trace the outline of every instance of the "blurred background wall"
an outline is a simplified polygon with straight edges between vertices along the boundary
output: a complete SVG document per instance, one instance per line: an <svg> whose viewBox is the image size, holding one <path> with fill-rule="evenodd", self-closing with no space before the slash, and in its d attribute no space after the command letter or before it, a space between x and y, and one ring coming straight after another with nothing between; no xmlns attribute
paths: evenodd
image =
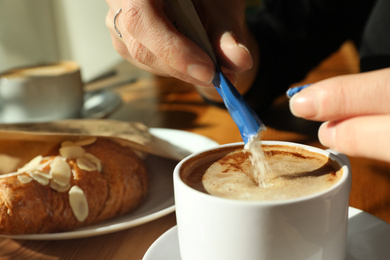
<svg viewBox="0 0 390 260"><path fill-rule="evenodd" d="M104 0L95 1L81 0L0 0L0 73L9 69L22 66L29 66L61 60L74 60L81 65L83 80L89 81L102 74L123 60L112 47L110 34L105 24L105 17L109 7Z"/></svg>
<svg viewBox="0 0 390 260"><path fill-rule="evenodd" d="M0 0L0 73L16 67L30 66L63 60L73 60L80 64L84 82L90 81L108 72L123 60L112 47L110 34L105 24L105 17L108 10L105 0ZM250 11L257 7L261 0L246 0Z"/></svg>

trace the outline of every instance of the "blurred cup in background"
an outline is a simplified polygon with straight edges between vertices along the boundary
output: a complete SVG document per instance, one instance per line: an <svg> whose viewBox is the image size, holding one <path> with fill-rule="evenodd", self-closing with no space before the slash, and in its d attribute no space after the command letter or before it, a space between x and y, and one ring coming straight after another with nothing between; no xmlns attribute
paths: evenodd
<svg viewBox="0 0 390 260"><path fill-rule="evenodd" d="M60 62L38 66L14 69L0 74L0 123L44 122L65 119L76 118L80 117L84 99L84 86L81 77L80 69L77 63L70 61L64 61Z"/></svg>

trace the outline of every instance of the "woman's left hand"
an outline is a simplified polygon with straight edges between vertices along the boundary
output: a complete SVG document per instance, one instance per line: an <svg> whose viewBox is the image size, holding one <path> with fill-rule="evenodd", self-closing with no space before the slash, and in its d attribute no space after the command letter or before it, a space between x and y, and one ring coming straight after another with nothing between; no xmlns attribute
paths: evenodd
<svg viewBox="0 0 390 260"><path fill-rule="evenodd" d="M318 135L322 144L335 150L342 153L353 156L359 156L387 161L390 162L390 69L383 69L376 71L352 75L340 76L318 82L294 95L290 101L290 109L295 116L310 120L321 121L325 121L320 128Z"/></svg>

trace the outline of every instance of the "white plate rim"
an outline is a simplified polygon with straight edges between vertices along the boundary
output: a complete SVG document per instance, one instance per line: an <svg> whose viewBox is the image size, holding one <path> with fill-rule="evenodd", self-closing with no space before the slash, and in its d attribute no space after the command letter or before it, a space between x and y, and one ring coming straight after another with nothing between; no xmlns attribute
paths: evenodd
<svg viewBox="0 0 390 260"><path fill-rule="evenodd" d="M106 221L109 225L105 226L104 222L93 225L72 231L55 233L39 234L11 235L0 235L0 237L21 240L61 240L83 238L107 234L131 228L157 219L167 215L175 211L174 201L171 205L157 211L138 218L127 221L117 222L119 223L109 224L116 218ZM150 128L149 131L154 135L179 146L184 144L176 141L178 136L185 137L187 141L191 139L203 142L205 146L202 149L218 145L218 143L207 137L191 132L166 128ZM117 218L123 218L127 216L131 216L137 212L137 210L126 215ZM194 152L198 150L190 150L194 147L182 147ZM173 140L169 140L170 135L175 138ZM174 195L172 191L172 201Z"/></svg>

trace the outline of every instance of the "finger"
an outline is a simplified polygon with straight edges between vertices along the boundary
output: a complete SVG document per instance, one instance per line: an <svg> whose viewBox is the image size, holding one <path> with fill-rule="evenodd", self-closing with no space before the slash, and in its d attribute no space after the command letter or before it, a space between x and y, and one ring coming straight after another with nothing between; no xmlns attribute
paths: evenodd
<svg viewBox="0 0 390 260"><path fill-rule="evenodd" d="M242 72L250 69L253 65L251 54L247 45L247 40L249 33L246 23L245 10L245 1L235 0L226 0L224 5L220 5L220 2L216 1L211 1L201 8L206 10L202 12L201 11L202 19L221 66L236 73ZM214 11L218 9L218 13Z"/></svg>
<svg viewBox="0 0 390 260"><path fill-rule="evenodd" d="M106 2L110 9L111 10L114 12L118 11L122 6L122 2L128 0L106 0Z"/></svg>
<svg viewBox="0 0 390 260"><path fill-rule="evenodd" d="M219 47L220 50L217 55L220 62L223 67L237 73L245 71L253 67L253 63L252 58L249 49L242 43L237 40L233 32L228 31L223 33L219 41L220 46Z"/></svg>
<svg viewBox="0 0 390 260"><path fill-rule="evenodd" d="M390 113L390 68L381 70L353 75L335 77L314 84L310 87L303 90L294 96L290 101L290 109L295 116L313 120L324 121L333 121L361 115Z"/></svg>
<svg viewBox="0 0 390 260"><path fill-rule="evenodd" d="M371 158L382 160L390 162L390 140L389 136L390 130L390 115L376 115L372 116L357 117L337 122L327 122L322 125L319 130L319 138L322 144L337 151L351 156L355 156Z"/></svg>
<svg viewBox="0 0 390 260"><path fill-rule="evenodd" d="M149 72L155 75L163 76L167 76L177 78L190 83L203 86L209 87L213 86L210 84L206 84L198 80L194 79L190 76L182 73L175 70L171 67L164 63L157 57L133 38L134 42L129 41L131 45L135 48L135 47L139 48L139 53L143 53L144 57L149 61L147 65L139 62L139 61L130 55L128 48L120 41L113 39L113 45L119 54L129 62L141 69Z"/></svg>
<svg viewBox="0 0 390 260"><path fill-rule="evenodd" d="M116 20L115 17L116 13L114 12L110 9L107 13L105 21L106 25L106 26L109 30L112 36L116 38L121 41L122 39L119 34L115 29L115 25L118 29L119 22L117 21L119 20L118 18L120 14L118 14Z"/></svg>
<svg viewBox="0 0 390 260"><path fill-rule="evenodd" d="M141 44L134 38L130 35L126 35L126 44L124 43L123 38L119 37L118 33L115 30L113 24L114 14L110 11L107 15L106 20L106 24L109 29L112 36L112 42L113 46L118 53L125 59L130 63L133 64L141 69L160 76L168 76L175 77L187 82L204 86L211 86L184 74L179 72L175 70L163 62L151 52L147 48ZM133 57L130 52L127 45L130 45L133 50L136 49L136 52L139 56L137 57ZM140 60L144 61L142 64ZM138 57L142 56L142 58Z"/></svg>
<svg viewBox="0 0 390 260"><path fill-rule="evenodd" d="M155 59L154 55L150 53L150 58L149 56L150 62L150 66L147 66L136 61L130 54L128 50L126 45L114 35L112 37L112 43L115 50L125 59L130 63L136 66L141 69L156 75L163 76L171 76L167 73L164 73L163 70L159 70L158 68L159 66L155 63L158 63Z"/></svg>
<svg viewBox="0 0 390 260"><path fill-rule="evenodd" d="M122 20L125 25L121 28L127 32L123 36L125 43L129 34L151 52L159 59L168 66L182 74L185 74L203 83L210 83L214 76L214 65L208 55L198 46L193 42L178 32L171 22L164 13L163 8L163 1L129 1L123 9L123 13ZM149 60L143 54L140 48L136 48L131 45L127 45L131 56L135 58L140 63L148 65Z"/></svg>
<svg viewBox="0 0 390 260"><path fill-rule="evenodd" d="M157 63L156 57L145 48L137 42L131 37L127 37L130 44L138 46L142 50L138 51L144 53L148 60L149 66L147 66L144 64L140 63L130 55L130 53L127 47L118 33L114 27L114 20L115 14L110 10L106 16L106 25L111 33L112 43L114 48L124 59L142 69L157 75L164 76L168 76L168 74L161 71L155 68L153 64ZM118 23L117 26L118 28Z"/></svg>
<svg viewBox="0 0 390 260"><path fill-rule="evenodd" d="M107 27L110 31L112 35L112 36L116 36L119 40L120 38L119 33L115 31L114 27L116 26L118 31L121 33L121 30L119 30L120 21L119 17L122 16L122 2L124 1L118 0L106 0L106 2L109 7L109 9L107 13L105 22Z"/></svg>

